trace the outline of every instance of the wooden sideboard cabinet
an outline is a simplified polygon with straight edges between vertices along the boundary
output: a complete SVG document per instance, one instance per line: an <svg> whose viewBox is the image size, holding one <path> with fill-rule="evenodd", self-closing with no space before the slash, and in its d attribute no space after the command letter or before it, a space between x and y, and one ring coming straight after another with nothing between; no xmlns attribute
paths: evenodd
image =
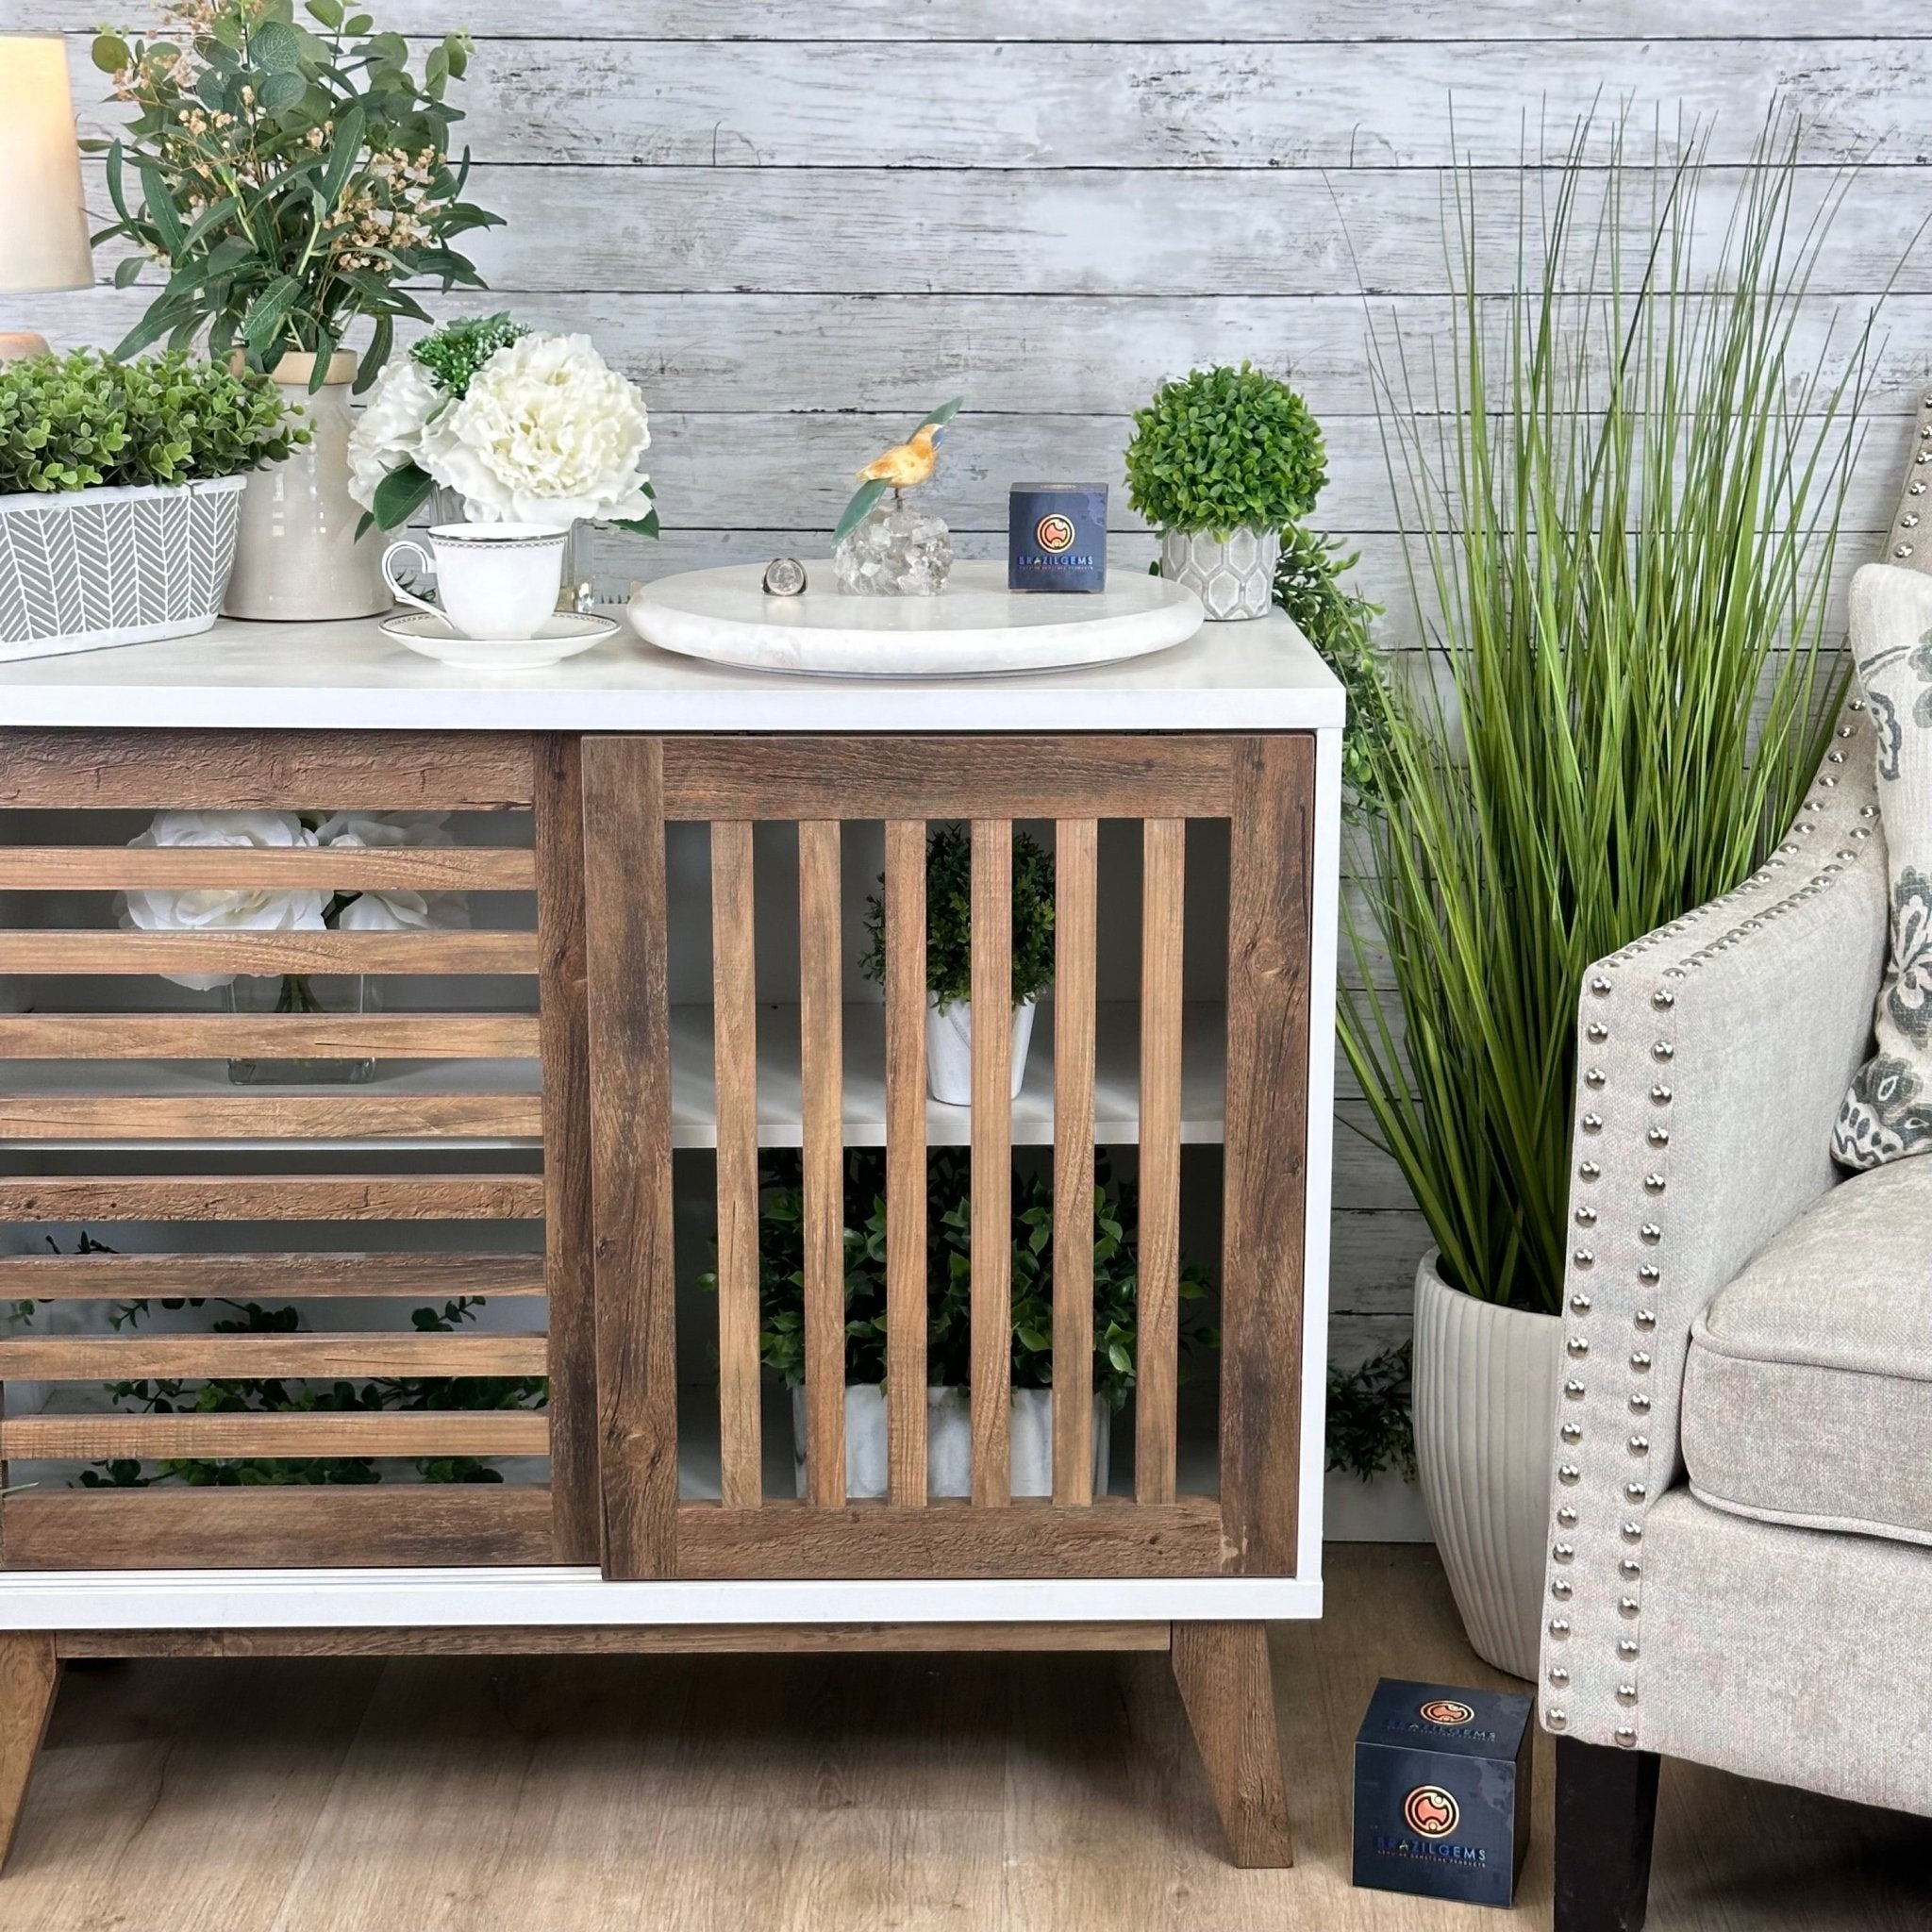
<svg viewBox="0 0 1932 1932"><path fill-rule="evenodd" d="M0 1333L0 1844L9 1839L65 1657L411 1651L1110 1648L1168 1650L1236 1858L1270 1864L1291 1857L1263 1621L1317 1614L1340 695L1291 625L1270 619L1111 672L898 690L755 679L639 658L565 665L519 692L398 666L361 627L221 626L207 638L0 673L0 1301L32 1307ZM925 838L936 823L970 824L974 1007L1006 1009L1016 826L1056 853L1055 972L1017 1099L1007 1026L974 1029L970 1108L926 1098ZM971 1175L968 1493L928 1493L928 1153L955 1146ZM886 1477L877 1497L847 1493L845 1163L852 1148L877 1149L884 1212ZM1052 1182L1051 1494L1011 1493L1012 1191L1022 1168ZM1138 1187L1135 1387L1120 1415L1094 1402L1091 1203L1098 1154ZM761 1365L760 1211L777 1149L802 1188L803 1385L795 1403ZM440 828L419 843L131 844L158 812L248 812L336 834L343 813L429 814ZM383 894L383 921L291 928L270 908ZM1183 1349L1183 1257L1209 1262L1213 1347ZM148 894L210 894L196 929L155 929ZM881 894L886 984L859 976L870 892Z"/></svg>

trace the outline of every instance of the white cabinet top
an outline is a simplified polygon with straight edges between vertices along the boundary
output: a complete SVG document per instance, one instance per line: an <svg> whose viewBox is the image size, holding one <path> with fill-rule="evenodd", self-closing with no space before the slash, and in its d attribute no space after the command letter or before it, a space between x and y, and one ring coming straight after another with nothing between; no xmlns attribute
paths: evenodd
<svg viewBox="0 0 1932 1932"><path fill-rule="evenodd" d="M1340 726L1344 709L1341 687L1291 621L1278 611L1258 621L1205 624L1192 639L1152 655L1103 667L937 680L792 675L734 669L671 655L625 631L596 650L543 671L490 675L446 668L390 641L372 620L321 625L221 621L201 636L0 665L0 725L78 726L608 731L909 731L1276 730Z"/></svg>

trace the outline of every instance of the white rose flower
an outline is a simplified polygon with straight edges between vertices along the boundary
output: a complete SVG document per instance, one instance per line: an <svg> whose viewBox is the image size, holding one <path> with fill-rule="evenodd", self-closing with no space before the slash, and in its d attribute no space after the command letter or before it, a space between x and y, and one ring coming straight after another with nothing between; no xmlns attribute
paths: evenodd
<svg viewBox="0 0 1932 1932"><path fill-rule="evenodd" d="M339 930L466 929L471 924L467 900L461 892L423 892L398 889L376 891L364 889L357 892L337 913L334 923ZM318 845L384 849L409 846L450 846L456 842L444 824L447 814L344 812L325 820L313 836Z"/></svg>
<svg viewBox="0 0 1932 1932"><path fill-rule="evenodd" d="M390 473L408 462L420 462L425 423L444 397L426 369L407 354L386 365L371 390L367 405L358 414L349 439L350 491L357 502L373 510L376 489Z"/></svg>
<svg viewBox="0 0 1932 1932"><path fill-rule="evenodd" d="M121 896L120 922L125 928L153 931L323 930L325 894L319 890L253 891L211 888L178 891L130 891ZM173 811L158 813L149 829L128 842L136 847L175 846L286 848L312 845L317 841L292 812L240 811ZM167 974L166 978L193 991L208 991L230 984L237 975L231 974Z"/></svg>
<svg viewBox="0 0 1932 1932"><path fill-rule="evenodd" d="M498 350L472 378L467 394L425 427L415 458L432 476L464 495L472 521L565 524L579 518L642 519L652 508L638 461L650 441L644 406L636 386L608 367L586 336L536 332Z"/></svg>

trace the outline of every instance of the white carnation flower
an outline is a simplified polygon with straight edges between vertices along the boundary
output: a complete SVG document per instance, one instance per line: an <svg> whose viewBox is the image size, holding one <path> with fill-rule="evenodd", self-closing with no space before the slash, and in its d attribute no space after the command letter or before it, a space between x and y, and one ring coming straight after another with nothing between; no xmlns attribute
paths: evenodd
<svg viewBox="0 0 1932 1932"><path fill-rule="evenodd" d="M319 890L256 891L207 888L179 891L129 891L121 897L120 923L125 928L153 931L324 930L325 893ZM286 848L312 845L317 841L292 812L238 811L170 811L158 813L147 830L128 842L135 846L173 846ZM193 991L208 991L230 984L237 975L231 974L169 974L164 976Z"/></svg>
<svg viewBox="0 0 1932 1932"><path fill-rule="evenodd" d="M357 502L373 510L375 490L389 474L408 462L420 462L423 430L429 416L444 397L428 372L410 356L405 355L387 363L371 391L367 405L358 413L349 438L350 492Z"/></svg>
<svg viewBox="0 0 1932 1932"><path fill-rule="evenodd" d="M363 889L340 908L334 923L340 930L389 930L468 928L470 922L467 901L461 892L423 892L401 889L379 891ZM384 849L410 846L452 846L456 841L443 824L447 814L342 812L325 820L313 836L318 845Z"/></svg>
<svg viewBox="0 0 1932 1932"><path fill-rule="evenodd" d="M638 461L650 441L645 408L636 386L608 367L586 336L531 333L497 351L472 378L467 394L425 428L416 458L436 479L464 495L472 521L565 524L579 518L642 519L652 508Z"/></svg>

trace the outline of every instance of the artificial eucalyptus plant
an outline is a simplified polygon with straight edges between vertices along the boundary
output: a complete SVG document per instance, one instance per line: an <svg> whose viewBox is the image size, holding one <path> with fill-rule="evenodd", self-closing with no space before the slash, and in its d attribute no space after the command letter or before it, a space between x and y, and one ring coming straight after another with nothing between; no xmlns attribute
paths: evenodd
<svg viewBox="0 0 1932 1932"><path fill-rule="evenodd" d="M1799 129L1775 120L1763 133L1740 191L1707 168L1704 140L1632 158L1622 127L1583 124L1544 197L1515 187L1520 232L1505 241L1528 277L1497 305L1479 272L1478 221L1496 232L1476 170L1458 179L1447 340L1377 341L1374 368L1406 534L1422 561L1412 580L1424 671L1386 686L1375 728L1357 736L1369 778L1367 917L1351 927L1358 987L1392 978L1393 996L1343 992L1340 1034L1382 1143L1400 1164L1455 1286L1482 1299L1555 1312L1565 1267L1577 997L1587 965L1740 882L1781 838L1820 759L1842 671L1828 602L1839 521L1859 438L1872 325L1812 347L1797 337L1801 306L1845 184L1801 188Z"/></svg>
<svg viewBox="0 0 1932 1932"><path fill-rule="evenodd" d="M364 389L390 355L395 318L431 319L405 283L482 287L475 266L451 245L460 235L500 223L500 217L463 198L469 156L451 162L449 130L462 116L444 96L467 68L468 37L448 34L430 46L418 77L403 35L375 31L373 16L341 0L307 0L298 21L291 0L173 0L153 40L105 32L93 43L94 63L112 76L114 98L134 109L125 133L102 143L116 222L93 240L126 239L137 247L115 269L116 287L132 284L149 258L167 271L167 281L119 348L125 356L163 338L182 347L206 326L211 355L241 349L255 366L271 371L288 351L313 352L317 387L354 321L366 316L375 325L357 375Z"/></svg>

